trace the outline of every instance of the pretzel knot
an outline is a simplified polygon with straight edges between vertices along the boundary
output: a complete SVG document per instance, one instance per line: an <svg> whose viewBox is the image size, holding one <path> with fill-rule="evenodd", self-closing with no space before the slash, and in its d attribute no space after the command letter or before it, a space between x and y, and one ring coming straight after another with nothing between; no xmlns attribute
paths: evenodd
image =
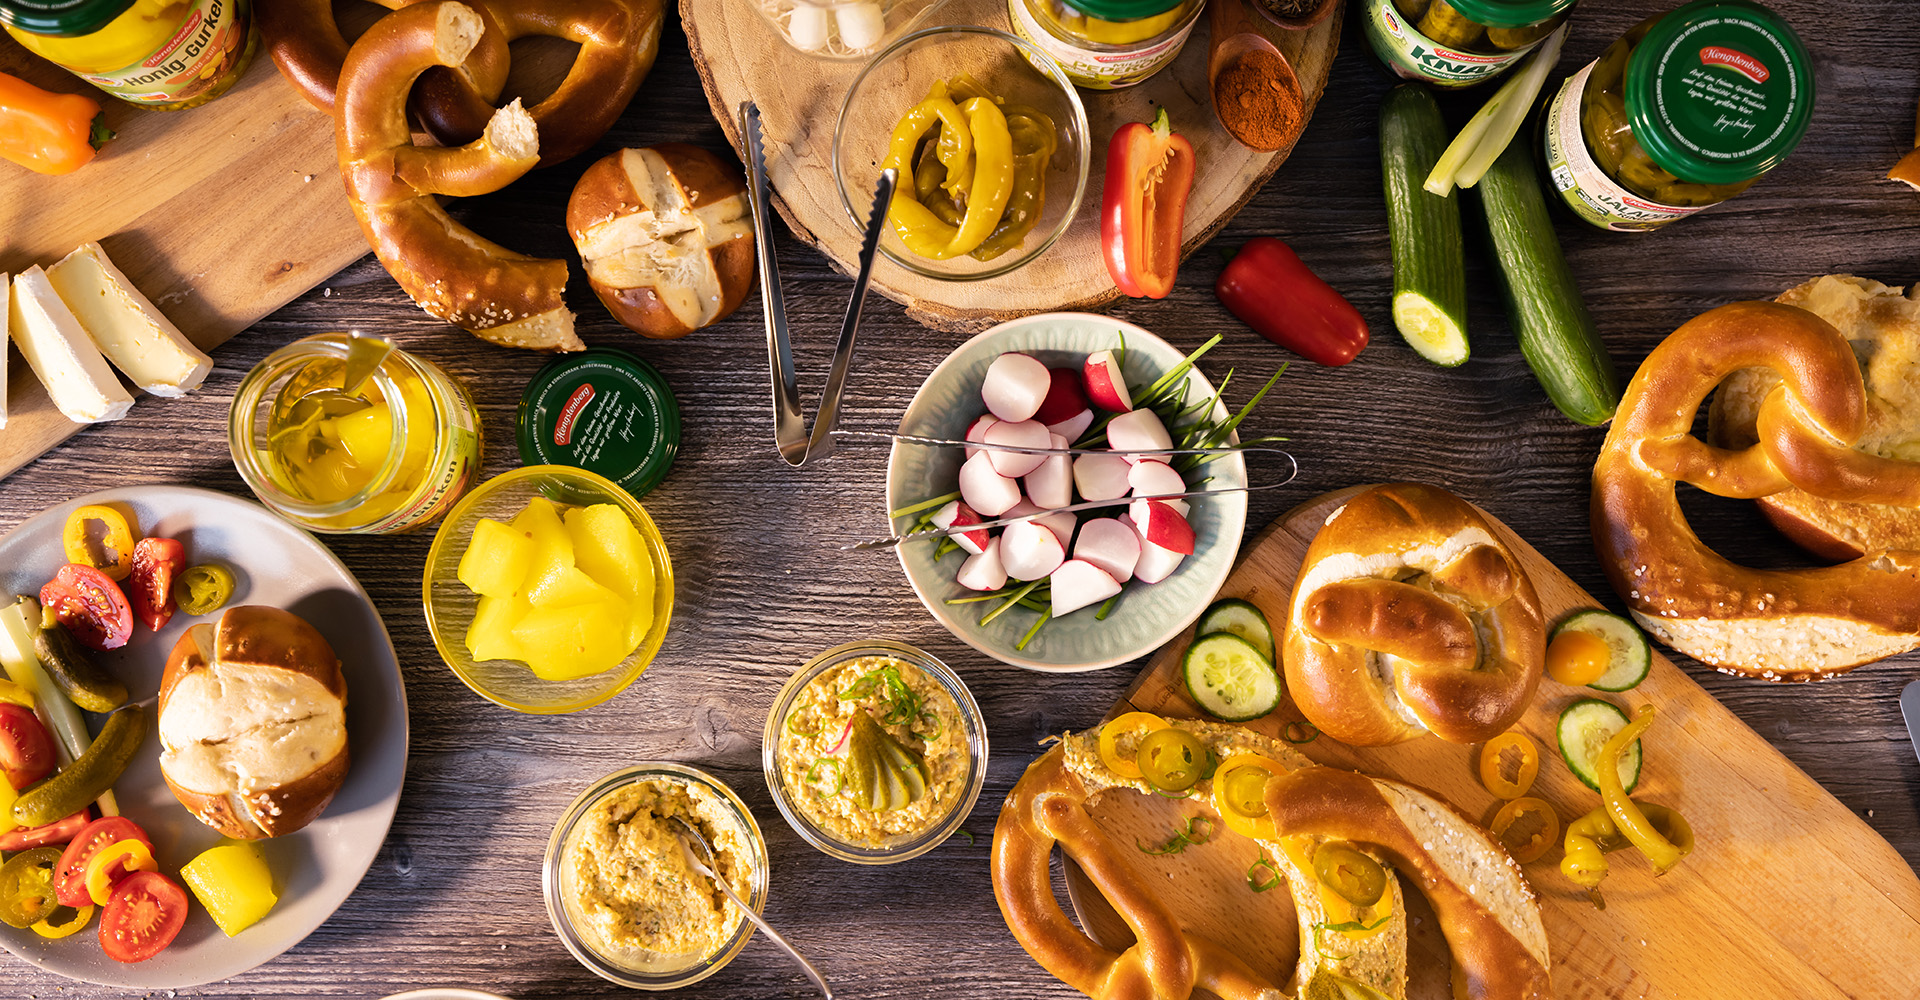
<svg viewBox="0 0 1920 1000"><path fill-rule="evenodd" d="M1594 468L1592 532L1611 581L1643 626L1669 645L1723 670L1781 680L1816 679L1920 645L1920 552L1874 552L1839 566L1798 570L1760 570L1737 566L1714 553L1693 533L1679 507L1676 487L1681 481L1721 496L1757 499L1795 487L1813 496L1845 502L1920 506L1920 465L1853 449L1867 424L1866 390L1855 355L1845 339L1826 321L1797 307L1746 301L1717 308L1688 321L1653 350L1630 383ZM1755 444L1739 449L1716 448L1691 435L1694 418L1707 395L1726 377L1747 368L1769 368L1781 380L1758 407Z"/></svg>
<svg viewBox="0 0 1920 1000"><path fill-rule="evenodd" d="M1471 505L1436 487L1396 483L1362 493L1332 515L1310 545L1294 590L1282 654L1290 695L1309 721L1334 738L1352 745L1379 746L1411 739L1427 731L1458 744L1484 741L1510 728L1529 704L1544 666L1544 625L1535 588L1485 520Z"/></svg>

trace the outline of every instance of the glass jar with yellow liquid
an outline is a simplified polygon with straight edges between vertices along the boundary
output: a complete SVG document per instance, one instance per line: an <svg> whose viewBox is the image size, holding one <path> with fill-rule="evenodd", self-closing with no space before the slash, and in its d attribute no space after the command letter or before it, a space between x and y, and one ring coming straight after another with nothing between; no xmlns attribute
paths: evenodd
<svg viewBox="0 0 1920 1000"><path fill-rule="evenodd" d="M1092 90L1113 90L1137 85L1169 65L1182 49L1205 5L1205 0L1008 0L1013 31L1055 59L1075 85Z"/></svg>
<svg viewBox="0 0 1920 1000"><path fill-rule="evenodd" d="M24 47L123 101L160 110L178 110L203 104L226 92L242 77L258 46L258 31L251 13L251 0L0 0L0 24Z"/></svg>
<svg viewBox="0 0 1920 1000"><path fill-rule="evenodd" d="M229 442L234 465L263 504L310 530L334 533L395 533L421 527L441 515L472 485L480 465L480 424L469 393L436 365L374 339L331 333L306 337L271 354L250 372L236 391L230 415Z"/></svg>

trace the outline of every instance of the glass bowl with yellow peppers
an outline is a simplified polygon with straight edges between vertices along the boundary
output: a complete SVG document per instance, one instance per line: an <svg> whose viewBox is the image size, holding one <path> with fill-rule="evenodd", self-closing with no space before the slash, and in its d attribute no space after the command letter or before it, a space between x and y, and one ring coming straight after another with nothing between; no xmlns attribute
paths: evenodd
<svg viewBox="0 0 1920 1000"><path fill-rule="evenodd" d="M897 168L900 176L878 247L886 258L915 273L939 280L972 281L1007 274L1043 253L1070 226L1082 199L1089 171L1090 149L1084 106L1061 66L1032 43L995 29L954 24L908 34L877 55L854 80L840 109L833 146L833 171L850 228L858 234L871 211L874 187L883 168Z"/></svg>

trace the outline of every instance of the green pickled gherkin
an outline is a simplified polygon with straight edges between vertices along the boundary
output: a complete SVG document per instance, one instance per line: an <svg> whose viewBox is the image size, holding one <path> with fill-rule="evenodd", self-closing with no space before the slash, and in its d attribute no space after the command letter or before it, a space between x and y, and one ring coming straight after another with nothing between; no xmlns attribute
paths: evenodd
<svg viewBox="0 0 1920 1000"><path fill-rule="evenodd" d="M1456 49L1471 49L1486 40L1486 28L1462 15L1446 0L1433 0L1418 24L1418 31L1436 43Z"/></svg>
<svg viewBox="0 0 1920 1000"><path fill-rule="evenodd" d="M1621 161L1633 140L1623 101L1616 94L1600 94L1597 100L1585 102L1582 112L1583 136L1601 169L1610 176L1617 175Z"/></svg>

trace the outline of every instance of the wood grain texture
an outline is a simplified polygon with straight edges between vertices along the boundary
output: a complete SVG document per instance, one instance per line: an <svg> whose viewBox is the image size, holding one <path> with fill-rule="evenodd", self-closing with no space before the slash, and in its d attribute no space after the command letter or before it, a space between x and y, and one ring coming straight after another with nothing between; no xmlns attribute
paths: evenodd
<svg viewBox="0 0 1920 1000"><path fill-rule="evenodd" d="M1077 997L1032 962L1007 933L989 889L986 839L1003 798L1049 733L1095 724L1135 678L1133 667L1056 678L1005 667L969 651L921 610L890 553L839 553L837 543L882 532L885 448L845 448L817 468L787 469L772 448L763 329L753 301L725 323L678 342L648 342L616 326L574 272L570 302L587 342L629 348L659 368L677 391L687 427L677 468L645 502L667 536L679 582L673 630L650 672L622 696L572 717L528 718L481 701L440 664L419 612L419 578L430 536L325 539L368 589L395 639L413 710L409 772L398 819L371 872L334 918L298 947L258 970L180 996L373 998L429 984L477 986L521 1000L632 997L580 969L554 937L540 902L538 864L553 823L573 796L600 775L642 759L677 759L714 771L744 795L768 835L773 879L768 910L849 1000ZM1468 254L1474 358L1458 370L1431 368L1402 344L1388 322L1389 255L1375 135L1379 99L1391 85L1348 20L1325 100L1288 161L1212 244L1188 260L1168 300L1116 302L1111 312L1190 348L1216 332L1225 336L1206 369L1262 376L1286 356L1235 321L1212 296L1221 250L1259 233L1282 236L1374 324L1375 344L1339 370L1297 363L1249 423L1252 433L1289 435L1302 472L1292 488L1250 497L1250 530L1319 493L1365 481L1433 480L1496 512L1575 582L1618 612L1587 536L1588 475L1603 433L1566 422L1547 402L1520 358L1477 249ZM1601 332L1625 371L1686 318L1726 301L1770 297L1812 275L1844 270L1899 284L1914 281L1920 195L1879 177L1907 148L1920 78L1920 36L1887 28L1894 5L1872 0L1773 0L1814 49L1821 92L1807 140L1782 166L1738 199L1651 235L1608 234L1562 219L1557 230ZM869 870L835 862L807 846L779 820L760 773L759 731L780 683L814 652L871 634L898 636L952 663L982 703L993 747L986 787L962 837L907 865ZM420 313L372 258L364 258L220 347L206 387L182 401L143 402L123 421L90 429L0 483L0 531L54 503L103 486L187 482L245 495L223 440L231 394L245 372L272 350L308 333L354 328L390 334L466 382L482 411L489 474L517 466L512 439L518 393L545 359L487 346ZM1920 768L1900 722L1896 695L1920 670L1912 654L1811 686L1781 687L1723 676L1680 658L1679 667L1892 844L1909 867L1920 863ZM620 147L677 140L726 149L680 32L670 23L657 66L616 129L587 154L452 210L481 233L525 253L572 258L562 221L569 188L593 158ZM893 302L870 300L842 419L853 429L890 430L919 383L964 336L926 331ZM803 392L810 406L823 382L849 284L816 252L785 231L777 239ZM1687 511L1705 536L1733 558L1774 566L1800 559L1745 503L1695 497ZM803 1000L815 994L774 948L754 941L729 967L677 997ZM1673 6L1672 0L1623 0L1580 7L1564 68L1576 68L1642 17ZM121 999L118 992L64 981L8 960L0 974L7 997ZM1808 922L1851 921L1848 910L1815 900ZM1444 102L1456 125L1472 112L1472 94ZM1782 868L1807 838L1794 833L1780 841ZM1796 804L1782 800L1778 828L1793 830ZM263 64L245 84L283 86Z"/></svg>

